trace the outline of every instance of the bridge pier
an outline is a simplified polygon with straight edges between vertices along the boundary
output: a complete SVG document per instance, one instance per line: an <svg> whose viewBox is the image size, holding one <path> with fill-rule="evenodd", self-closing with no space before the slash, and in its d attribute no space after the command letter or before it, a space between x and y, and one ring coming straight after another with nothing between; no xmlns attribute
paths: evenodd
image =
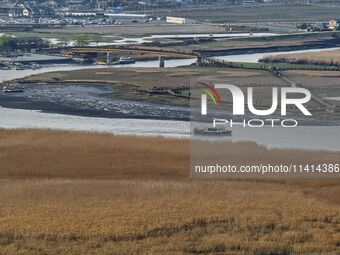
<svg viewBox="0 0 340 255"><path fill-rule="evenodd" d="M164 57L160 56L159 59L159 68L164 68L165 66L165 61Z"/></svg>
<svg viewBox="0 0 340 255"><path fill-rule="evenodd" d="M148 47L144 46L143 47L131 46L111 46L109 47L73 47L69 49L71 50L73 54L86 53L108 53L108 52L112 54L117 53L117 55L128 55L132 52L138 55L149 55L147 54L161 56L166 58L167 57L192 58L196 58L196 54L192 52L176 51L175 51L171 49L166 49L158 50L152 47Z"/></svg>
<svg viewBox="0 0 340 255"><path fill-rule="evenodd" d="M110 52L107 52L106 55L106 62L108 65L111 61L110 56Z"/></svg>
<svg viewBox="0 0 340 255"><path fill-rule="evenodd" d="M198 67L202 66L202 61L201 56L198 56L196 62L196 67Z"/></svg>

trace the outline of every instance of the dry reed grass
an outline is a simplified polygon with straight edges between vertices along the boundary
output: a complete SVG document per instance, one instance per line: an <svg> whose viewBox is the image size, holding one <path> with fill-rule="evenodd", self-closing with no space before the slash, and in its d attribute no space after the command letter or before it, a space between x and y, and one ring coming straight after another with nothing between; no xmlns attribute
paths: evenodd
<svg viewBox="0 0 340 255"><path fill-rule="evenodd" d="M23 130L19 131L7 130L1 130L0 135L0 177L5 178L44 177L42 178L56 177L79 178L112 178L128 176L137 177L156 177L169 176L173 177L182 176L186 176L186 169L188 169L188 145L187 141L177 139L153 138L114 136L107 134L98 135L86 133L60 132L32 130Z"/></svg>
<svg viewBox="0 0 340 255"><path fill-rule="evenodd" d="M80 133L30 130L0 130L0 254L207 254L340 254L340 182L336 180L285 181L195 180L188 178L188 141L175 139L130 137ZM260 156L265 152L269 158L271 153L253 144L243 144L244 148L232 143L234 150L232 156L242 158L238 154L246 148Z"/></svg>
<svg viewBox="0 0 340 255"><path fill-rule="evenodd" d="M330 50L318 52L297 53L291 54L277 54L279 55L265 57L264 60L266 62L278 62L291 63L306 64L327 65L336 66L340 65L340 50L336 49L337 50Z"/></svg>

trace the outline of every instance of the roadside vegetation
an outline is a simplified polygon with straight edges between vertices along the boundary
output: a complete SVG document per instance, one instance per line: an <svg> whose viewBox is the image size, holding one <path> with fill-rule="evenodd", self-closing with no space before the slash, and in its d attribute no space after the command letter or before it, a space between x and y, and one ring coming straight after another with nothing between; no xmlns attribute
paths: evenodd
<svg viewBox="0 0 340 255"><path fill-rule="evenodd" d="M101 43L104 44L108 44L113 42L116 40L122 39L122 37L114 36L104 36L94 32L85 34L80 32L71 34L67 33L49 32L44 32L34 31L32 32L5 32L7 33L1 37L7 38L6 40L12 38L12 40L20 41L37 40L42 41L45 45L37 46L42 48L50 46L63 45L67 45L71 44L75 46L85 46L91 43L97 44ZM4 39L1 39L0 41L3 42Z"/></svg>
<svg viewBox="0 0 340 255"><path fill-rule="evenodd" d="M340 202L339 198L340 184L338 180L283 180L279 181L245 180L197 180L189 178L189 140L117 136L98 134L35 130L0 130L0 251L4 254L201 254L337 254L340 250ZM251 163L255 160L254 155L268 159L280 159L283 164L293 158L308 162L312 158L339 157L339 153L317 152L308 152L296 150L268 150L253 143L231 144L227 156Z"/></svg>
<svg viewBox="0 0 340 255"><path fill-rule="evenodd" d="M32 49L34 49L48 46L48 44L44 42L41 38L37 37L18 38L12 37L6 35L2 35L1 37L0 35L0 52L9 52L19 50L25 51L29 51Z"/></svg>
<svg viewBox="0 0 340 255"><path fill-rule="evenodd" d="M297 62L291 61L293 62L287 61L288 62L283 61L279 61L271 60L273 59L269 57L267 58L262 60L258 63L235 62L232 63L236 66L237 66L241 68L250 69L263 69L265 70L271 68L269 67L274 67L280 70L305 70L326 71L332 71L337 70L340 68L337 66L324 64L320 62L312 62L311 60L309 64L306 60L306 62Z"/></svg>

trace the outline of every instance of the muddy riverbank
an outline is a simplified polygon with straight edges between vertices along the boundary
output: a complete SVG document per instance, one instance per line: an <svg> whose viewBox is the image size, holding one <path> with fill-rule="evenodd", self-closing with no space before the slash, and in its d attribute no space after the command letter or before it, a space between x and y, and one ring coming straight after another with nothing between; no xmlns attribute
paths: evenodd
<svg viewBox="0 0 340 255"><path fill-rule="evenodd" d="M16 93L8 94L0 91L0 106L7 108L18 109L37 110L48 113L55 113L93 117L118 118L152 119L175 120L189 120L189 108L187 107L165 105L146 101L147 100L128 100L120 99L120 93L122 93L119 89L109 85L84 85L74 84L65 86L60 84L38 85L29 84L23 93Z"/></svg>

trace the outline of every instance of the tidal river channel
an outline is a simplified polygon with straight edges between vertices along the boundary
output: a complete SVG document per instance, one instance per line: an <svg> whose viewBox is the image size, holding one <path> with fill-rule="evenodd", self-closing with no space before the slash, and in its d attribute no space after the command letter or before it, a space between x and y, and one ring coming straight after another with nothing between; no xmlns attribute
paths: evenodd
<svg viewBox="0 0 340 255"><path fill-rule="evenodd" d="M170 106L153 103L111 98L113 88L109 86L84 86L75 84L71 85L31 85L23 94L5 94L0 91L0 128L45 128L67 130L73 130L119 134L145 135L189 138L190 123L188 107ZM232 130L233 134L229 139L235 142L244 141L252 141L270 148L289 148L323 150L340 150L340 127L335 125L327 126L305 126L291 129L277 127L273 128L268 127L253 129L239 127ZM38 70L0 70L0 82L10 80L35 74L53 71L85 69L92 68L103 68L103 66L63 65L46 66ZM256 62L265 55L282 54L278 52L274 53L250 54L227 56L222 56L218 58L242 62ZM166 60L166 68L189 65L195 62L195 58L182 60ZM158 61L140 61L128 67L158 67ZM121 68L118 65L111 68Z"/></svg>

